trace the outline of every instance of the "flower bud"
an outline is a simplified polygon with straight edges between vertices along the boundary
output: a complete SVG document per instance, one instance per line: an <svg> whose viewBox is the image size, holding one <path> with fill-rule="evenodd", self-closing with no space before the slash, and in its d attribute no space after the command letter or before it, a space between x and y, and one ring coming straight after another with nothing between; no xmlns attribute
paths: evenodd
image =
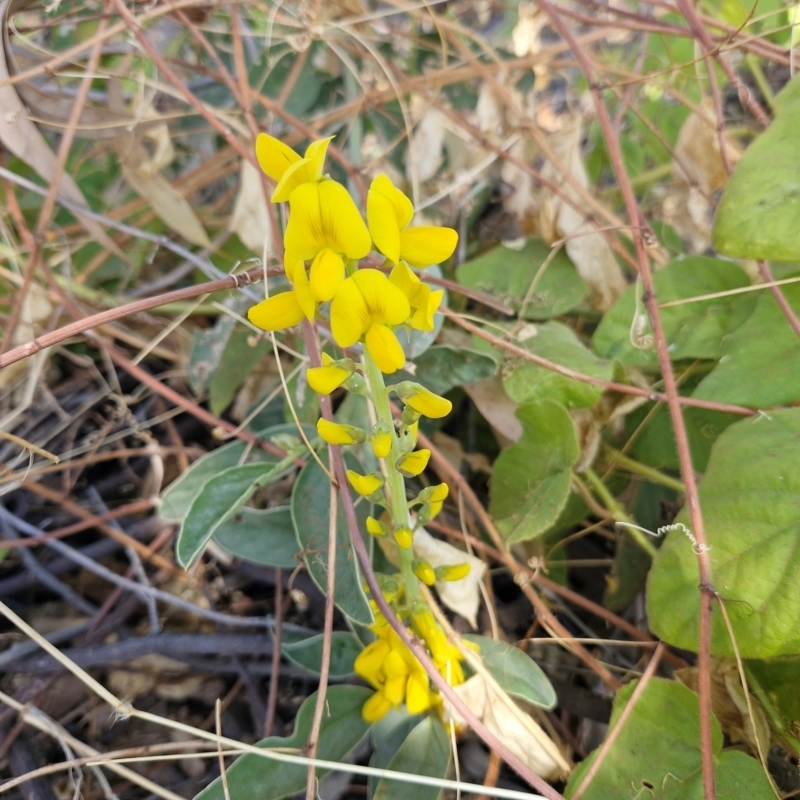
<svg viewBox="0 0 800 800"><path fill-rule="evenodd" d="M326 443L334 445L351 445L363 443L366 439L366 432L359 428L353 426L340 424L329 421L321 417L317 423L317 430L320 436Z"/></svg>
<svg viewBox="0 0 800 800"><path fill-rule="evenodd" d="M404 476L408 478L417 476L423 472L427 465L431 454L429 449L422 449L405 454L398 460L395 465L398 471Z"/></svg>
<svg viewBox="0 0 800 800"><path fill-rule="evenodd" d="M388 533L388 527L380 521L370 516L368 516L366 520L366 528L368 533L372 536L379 537L386 536Z"/></svg>
<svg viewBox="0 0 800 800"><path fill-rule="evenodd" d="M408 405L406 405L403 410L401 416L401 421L404 426L410 426L418 422L420 414Z"/></svg>
<svg viewBox="0 0 800 800"><path fill-rule="evenodd" d="M377 422L370 433L372 449L377 458L386 458L390 453L393 442L393 432L389 425L382 422Z"/></svg>
<svg viewBox="0 0 800 800"><path fill-rule="evenodd" d="M431 586L436 582L436 576L434 570L426 559L415 558L412 563L412 569L415 575L426 585Z"/></svg>
<svg viewBox="0 0 800 800"><path fill-rule="evenodd" d="M349 359L334 360L324 352L322 356L323 366L309 369L307 373L308 384L316 393L325 395L329 394L344 383L355 372L355 364Z"/></svg>
<svg viewBox="0 0 800 800"><path fill-rule="evenodd" d="M408 526L399 526L393 531L393 535L398 546L403 550L407 550L411 547L413 540L413 533Z"/></svg>
<svg viewBox="0 0 800 800"><path fill-rule="evenodd" d="M379 473L371 473L366 475L362 475L352 470L347 470L347 477L348 481L354 490L359 494L365 497L369 497L382 488L384 481L383 476Z"/></svg>
<svg viewBox="0 0 800 800"><path fill-rule="evenodd" d="M343 383L343 387L349 392L360 395L366 398L370 398L371 396L364 377L359 372L355 372Z"/></svg>
<svg viewBox="0 0 800 800"><path fill-rule="evenodd" d="M465 562L464 563L451 565L442 565L434 569L436 581L457 581L466 577L470 571L470 564Z"/></svg>
<svg viewBox="0 0 800 800"><path fill-rule="evenodd" d="M432 392L419 384L404 380L395 387L395 391L400 399L405 403L407 408L411 408L416 413L433 419L445 417L452 409L452 402Z"/></svg>

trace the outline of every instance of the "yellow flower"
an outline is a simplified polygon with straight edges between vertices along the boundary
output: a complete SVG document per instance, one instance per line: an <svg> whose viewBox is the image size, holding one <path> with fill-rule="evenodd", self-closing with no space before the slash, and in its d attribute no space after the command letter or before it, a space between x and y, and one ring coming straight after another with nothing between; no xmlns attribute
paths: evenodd
<svg viewBox="0 0 800 800"><path fill-rule="evenodd" d="M320 436L326 443L334 445L347 445L360 444L366 440L366 433L361 429L353 426L340 424L331 422L321 417L317 423L317 430Z"/></svg>
<svg viewBox="0 0 800 800"><path fill-rule="evenodd" d="M321 177L328 144L335 137L330 137L312 142L302 158L294 151L279 140L262 132L256 139L256 156L262 169L277 185L271 200L276 203L288 200L291 192L301 184L318 181Z"/></svg>
<svg viewBox="0 0 800 800"><path fill-rule="evenodd" d="M354 490L359 494L365 497L369 497L380 489L383 485L383 476L379 473L371 473L367 475L362 475L352 470L347 470L347 477L348 481Z"/></svg>
<svg viewBox="0 0 800 800"><path fill-rule="evenodd" d="M414 477L423 472L427 465L431 452L427 449L421 449L403 455L396 463L395 465L399 472L406 477Z"/></svg>
<svg viewBox="0 0 800 800"><path fill-rule="evenodd" d="M403 550L407 550L412 546L413 538L413 533L408 526L399 526L393 531L393 535L398 546Z"/></svg>
<svg viewBox="0 0 800 800"><path fill-rule="evenodd" d="M466 577L470 571L470 564L465 562L460 564L450 565L443 565L438 567L434 570L437 581L457 581Z"/></svg>
<svg viewBox="0 0 800 800"><path fill-rule="evenodd" d="M457 232L449 228L429 226L409 227L414 211L411 201L391 181L386 175L380 174L373 181L368 192L367 205L367 216L370 232L377 249L394 265L402 259L415 267L426 267L446 260L454 252L458 239Z"/></svg>
<svg viewBox="0 0 800 800"><path fill-rule="evenodd" d="M282 330L293 326L301 322L305 315L299 303L295 292L290 291L277 294L257 304L249 309L247 315L249 320L257 327L266 331Z"/></svg>
<svg viewBox="0 0 800 800"><path fill-rule="evenodd" d="M415 500L422 503L424 507L420 513L420 518L423 525L436 516L442 511L443 503L449 493L449 487L444 483L423 489Z"/></svg>
<svg viewBox="0 0 800 800"><path fill-rule="evenodd" d="M436 581L436 575L433 568L427 560L419 558L415 558L412 563L412 569L417 578L428 586L433 586Z"/></svg>
<svg viewBox="0 0 800 800"><path fill-rule="evenodd" d="M340 347L346 348L363 339L368 351L382 372L390 374L403 366L405 358L401 345L391 328L406 321L410 313L410 307L404 294L392 284L384 274L375 270L367 269L358 271L343 282L331 304L330 321L333 338Z"/></svg>
<svg viewBox="0 0 800 800"><path fill-rule="evenodd" d="M404 262L400 262L392 270L389 277L390 281L404 292L409 302L412 312L407 322L410 327L422 331L432 331L434 327L434 315L438 309L444 294L442 290L432 291L428 285L422 282Z"/></svg>
<svg viewBox="0 0 800 800"><path fill-rule="evenodd" d="M323 366L307 369L307 380L309 385L315 392L325 395L329 394L344 383L353 373L355 369L354 363L349 359L334 360L327 354L323 352L322 356Z"/></svg>
<svg viewBox="0 0 800 800"><path fill-rule="evenodd" d="M386 423L378 422L373 428L371 434L371 443L374 454L377 458L385 458L389 455L393 441L393 432Z"/></svg>
<svg viewBox="0 0 800 800"><path fill-rule="evenodd" d="M403 381L395 387L395 392L402 401L414 411L429 418L441 418L449 414L452 409L452 402L432 392L419 384L408 381Z"/></svg>
<svg viewBox="0 0 800 800"><path fill-rule="evenodd" d="M367 255L371 248L370 235L352 198L345 187L333 180L324 179L315 183L304 183L296 187L289 198L290 214L284 237L284 246L292 260L311 261L326 248L338 255L357 260Z"/></svg>

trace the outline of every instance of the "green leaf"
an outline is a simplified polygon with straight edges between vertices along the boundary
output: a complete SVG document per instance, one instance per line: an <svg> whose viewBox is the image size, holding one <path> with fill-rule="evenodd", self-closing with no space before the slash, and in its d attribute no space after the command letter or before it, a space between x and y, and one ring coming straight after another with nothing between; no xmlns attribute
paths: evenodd
<svg viewBox="0 0 800 800"><path fill-rule="evenodd" d="M449 736L444 726L437 717L429 716L424 719L410 733L389 763L387 768L394 771L439 778L446 778L451 756ZM436 787L413 785L397 780L382 778L379 782L372 800L407 800L412 794L415 800L437 800L441 790Z"/></svg>
<svg viewBox="0 0 800 800"><path fill-rule="evenodd" d="M210 411L219 416L231 403L237 391L258 362L270 353L273 344L268 340L256 340L255 345L251 346L250 342L254 340L252 331L240 324L233 332L226 346L222 357L208 384Z"/></svg>
<svg viewBox="0 0 800 800"><path fill-rule="evenodd" d="M544 261L552 254L551 248L539 239L530 239L522 250L516 250L501 246L463 264L457 269L457 280L463 286L484 292L505 303L518 312L522 309L522 318L527 319L542 320L562 315L578 306L586 295L586 286L563 249L555 255L540 276L533 291L525 304L531 285Z"/></svg>
<svg viewBox="0 0 800 800"><path fill-rule="evenodd" d="M351 677L354 673L354 659L363 651L363 646L353 634L345 632L333 632L331 644L330 674L331 678L344 678ZM305 669L314 674L319 675L321 669L324 634L321 634L294 642L284 642L281 649L284 656L293 663Z"/></svg>
<svg viewBox="0 0 800 800"><path fill-rule="evenodd" d="M518 648L505 642L478 635L466 634L463 638L478 645L480 649L479 655L484 665L495 680L509 694L543 708L552 709L557 701L556 693L549 680L539 666L525 653Z"/></svg>
<svg viewBox="0 0 800 800"><path fill-rule="evenodd" d="M443 395L455 387L485 379L492 376L496 370L495 360L487 355L468 348L458 348L447 345L442 346L433 346L415 360L416 372L412 379L438 394ZM393 376L392 381L397 382Z"/></svg>
<svg viewBox="0 0 800 800"><path fill-rule="evenodd" d="M567 407L592 407L604 392L603 388L568 378L543 367L538 366L522 359L514 358L503 367L503 385L509 397L516 402L523 403L546 399L555 401ZM532 353L574 370L608 381L613 377L613 364L598 357L584 346L570 327L557 322L551 322L541 325L529 325L521 331L515 343Z"/></svg>
<svg viewBox="0 0 800 800"><path fill-rule="evenodd" d="M767 711L770 724L777 737L787 743L790 748L797 752L800 748L800 691L798 691L798 676L800 676L800 656L767 660L750 660L745 663L751 691L755 693L759 700Z"/></svg>
<svg viewBox="0 0 800 800"><path fill-rule="evenodd" d="M755 293L749 292L661 309L660 313L671 360L699 358L717 359L720 354L720 345L724 337L744 323L755 307L756 301ZM654 273L653 279L658 302L662 303L744 287L750 284L747 274L733 263L701 256L690 256L671 263ZM624 363L640 367L658 368L659 364L655 348L640 349L631 344L631 331L636 313L636 286L630 286L604 316L594 334L593 347L598 354L606 358L616 358ZM652 333L647 319L644 334ZM641 303L640 312L646 317L646 308Z"/></svg>
<svg viewBox="0 0 800 800"><path fill-rule="evenodd" d="M708 540L712 583L725 603L743 658L766 658L800 653L800 547L800 473L797 468L800 447L800 408L782 410L741 421L729 427L717 440L699 491ZM699 596L696 557L684 532L672 531L659 551L648 579L647 606L650 627L657 636L679 647L696 651ZM712 652L719 656L733 656L730 638L721 614L712 615ZM683 511L677 521L688 525L688 516Z"/></svg>
<svg viewBox="0 0 800 800"><path fill-rule="evenodd" d="M178 563L186 570L201 553L218 528L243 507L257 489L265 485L285 470L281 466L265 463L256 463L247 465L231 467L212 478L204 484L202 491L194 500L181 526L176 545L176 555Z"/></svg>
<svg viewBox="0 0 800 800"><path fill-rule="evenodd" d="M775 98L775 120L747 149L729 179L718 207L713 232L713 243L717 251L738 258L790 261L800 261L800 239L797 234L800 229L800 164L797 133L800 128L800 76L795 76Z"/></svg>
<svg viewBox="0 0 800 800"><path fill-rule="evenodd" d="M328 538L330 510L330 480L316 461L312 460L302 470L295 484L292 496L292 515L298 543L310 575L321 591L326 592ZM335 604L344 614L358 622L369 625L374 619L363 590L360 570L352 547L349 530L341 502L337 502L336 534L338 546L337 551L335 581ZM357 510L359 516L360 530L364 530L369 508L367 503L360 503ZM356 462L347 466L360 470Z"/></svg>
<svg viewBox="0 0 800 800"><path fill-rule="evenodd" d="M419 723L422 718L418 715L409 715L404 706L397 709L392 708L387 714L372 726L371 737L373 752L370 758L369 766L378 769L385 769L410 733ZM371 774L368 778L368 799L372 800L379 778Z"/></svg>
<svg viewBox="0 0 800 800"><path fill-rule="evenodd" d="M584 800L605 800L609 798L636 797L663 800L702 800L702 789L696 794L695 784L701 777L701 755L699 741L699 707L697 695L679 683L654 677L647 685L587 790L583 795ZM768 800L774 796L758 762L742 753L722 753L722 735L717 720L712 719L712 732L718 800ZM571 798L599 752L595 750L572 774L565 792L565 798ZM615 700L610 725L615 725L638 683L634 681L622 687Z"/></svg>
<svg viewBox="0 0 800 800"><path fill-rule="evenodd" d="M276 568L293 569L298 565L298 546L291 515L291 509L286 505L278 508L262 509L244 508L218 526L213 536L215 542L232 555L252 563Z"/></svg>
<svg viewBox="0 0 800 800"><path fill-rule="evenodd" d="M290 764L245 753L226 771L231 800L278 800L304 790L306 783L306 769L304 765ZM326 696L326 712L322 718L317 755L321 760L340 761L359 743L369 729L369 724L362 721L361 712L362 705L373 693L371 689L353 686L329 686ZM258 747L290 749L302 752L310 733L317 693L304 700L297 716L292 737L271 737L258 743ZM226 800L221 779L218 778L196 796L196 800ZM327 770L317 769L317 775L325 774Z"/></svg>
<svg viewBox="0 0 800 800"><path fill-rule="evenodd" d="M490 487L489 511L509 543L535 538L548 530L557 520L569 497L571 481L571 469L578 459L580 451L572 421L566 410L555 402L547 400L522 406L515 413L523 425L523 434L519 441L502 452L495 461Z"/></svg>
<svg viewBox="0 0 800 800"><path fill-rule="evenodd" d="M764 290L752 315L741 327L726 338L721 349L723 357L718 365L700 384L694 393L694 397L760 408L792 402L800 399L800 340L792 329L769 291ZM784 295L797 315L800 311L800 283L781 286Z"/></svg>
<svg viewBox="0 0 800 800"><path fill-rule="evenodd" d="M206 454L198 459L162 493L159 515L170 522L182 520L207 481L229 467L240 465L246 457L247 462L277 463L278 457L240 440L235 440ZM274 443L286 436L298 436L296 424L292 423L275 425L259 431L256 435L262 439ZM305 426L306 435L313 440L317 435L314 426Z"/></svg>

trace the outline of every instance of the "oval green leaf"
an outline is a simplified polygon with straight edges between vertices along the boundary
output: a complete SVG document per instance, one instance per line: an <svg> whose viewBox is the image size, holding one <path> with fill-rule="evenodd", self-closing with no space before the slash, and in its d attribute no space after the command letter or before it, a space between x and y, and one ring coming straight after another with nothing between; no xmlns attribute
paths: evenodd
<svg viewBox="0 0 800 800"><path fill-rule="evenodd" d="M413 729L390 761L387 768L393 771L440 778L446 778L451 756L449 736L444 726L437 717L431 716L426 718ZM412 794L415 800L437 800L441 790L437 787L411 785L399 780L391 780L383 778L379 781L372 800L407 800Z"/></svg>
<svg viewBox="0 0 800 800"><path fill-rule="evenodd" d="M237 513L219 525L213 536L215 542L232 555L247 561L264 566L287 569L294 569L299 563L298 555L299 551L289 506L266 509L241 508Z"/></svg>
<svg viewBox="0 0 800 800"><path fill-rule="evenodd" d="M467 634L463 638L478 645L480 649L479 655L484 665L496 681L508 694L543 708L551 709L556 705L557 697L554 688L540 667L526 654L518 648L508 643L477 635Z"/></svg>
<svg viewBox="0 0 800 800"><path fill-rule="evenodd" d="M797 468L800 451L800 407L753 417L730 426L716 441L699 493L705 523L712 582L729 614L742 658L769 658L800 653L800 473ZM654 560L647 587L647 608L651 631L671 644L690 650L697 650L699 605L697 558L685 533L677 530L670 533ZM721 614L712 615L712 654L726 658L734 655L730 637ZM676 521L688 525L688 516L683 511Z"/></svg>
<svg viewBox="0 0 800 800"><path fill-rule="evenodd" d="M305 789L307 771L305 765L291 764L251 754L244 754L228 769L226 775L231 800L276 800L296 794ZM353 686L329 686L326 696L326 713L322 716L317 755L322 760L341 761L362 739L371 726L361 718L361 709L364 703L373 693L371 689ZM258 743L258 747L289 749L302 752L310 733L317 696L316 692L304 701L296 717L294 732L290 738L271 737ZM195 800L227 800L221 779L218 778L196 796ZM321 776L329 770L318 769L317 774Z"/></svg>
<svg viewBox="0 0 800 800"><path fill-rule="evenodd" d="M315 460L311 460L302 470L295 484L291 503L293 520L298 543L310 575L322 592L326 592L327 580L327 561L330 508L330 480ZM337 502L336 534L338 546L335 575L335 605L346 615L357 622L368 625L374 620L362 586L362 579L350 538L350 533L341 502ZM357 509L361 531L365 529L365 521L368 514L368 504L360 503ZM354 459L351 468L362 471Z"/></svg>
<svg viewBox="0 0 800 800"><path fill-rule="evenodd" d="M333 632L331 641L330 676L339 679L351 677L354 673L354 661L364 648L359 641L353 634L345 632ZM321 670L324 635L321 634L293 642L283 642L281 649L282 653L289 661L318 676Z"/></svg>

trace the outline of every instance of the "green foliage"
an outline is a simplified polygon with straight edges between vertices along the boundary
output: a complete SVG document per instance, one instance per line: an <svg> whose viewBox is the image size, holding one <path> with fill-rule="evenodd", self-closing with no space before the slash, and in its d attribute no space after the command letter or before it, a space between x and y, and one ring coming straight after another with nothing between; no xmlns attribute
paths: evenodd
<svg viewBox="0 0 800 800"><path fill-rule="evenodd" d="M769 291L764 290L751 317L724 341L721 349L722 359L715 369L703 380L693 394L698 398L739 404L756 408L763 408L800 399L800 339L791 327ZM796 314L800 311L800 283L782 286L783 293Z"/></svg>
<svg viewBox="0 0 800 800"><path fill-rule="evenodd" d="M741 326L752 312L756 302L755 292L726 296L664 308L660 313L670 356L673 360L697 358L719 359L721 344L726 336ZM663 267L654 274L655 293L660 304L720 292L726 292L749 285L750 281L741 268L729 262L701 256L689 256ZM625 363L644 368L658 368L658 358L651 339L649 350L637 347L631 341L637 337L633 322L640 314L645 322L644 337L651 333L644 304L636 305L637 286L631 286L604 316L593 337L593 346L597 353L606 358L616 358Z"/></svg>
<svg viewBox="0 0 800 800"><path fill-rule="evenodd" d="M503 368L503 384L509 398L521 404L542 400L552 400L568 408L591 407L598 401L604 388L563 376L551 370L521 359L514 358ZM613 364L598 357L585 347L571 328L559 322L550 322L523 330L524 338L517 337L516 344L534 354L558 364L588 375L608 381L613 379Z"/></svg>
<svg viewBox="0 0 800 800"><path fill-rule="evenodd" d="M580 451L572 421L566 410L552 400L525 404L517 410L517 416L523 424L523 434L519 441L502 452L495 462L490 488L490 513L509 543L532 539L546 532L557 520L570 495L571 471L579 456Z"/></svg>
<svg viewBox="0 0 800 800"><path fill-rule="evenodd" d="M702 797L699 734L699 711L697 695L679 683L653 677L646 687L583 797L587 800L606 800L613 797L644 796L661 800L688 800ZM737 800L745 796L750 800L769 800L775 796L758 762L740 753L722 751L722 736L718 723L713 719L712 730L718 800ZM626 684L617 694L610 724L612 729L629 700L638 682ZM597 755L596 751L577 767L571 776L565 794L570 799Z"/></svg>
<svg viewBox="0 0 800 800"><path fill-rule="evenodd" d="M797 157L797 131L800 127L800 76L796 76L774 99L776 116L769 128L748 148L731 175L718 207L713 234L715 248L722 253L740 258L792 261L800 261L800 242L796 233L800 228L800 161Z"/></svg>
<svg viewBox="0 0 800 800"><path fill-rule="evenodd" d="M252 563L276 568L293 569L298 565L298 547L290 509L287 505L275 508L259 509L245 507L218 525L213 534L214 541L232 555Z"/></svg>
<svg viewBox="0 0 800 800"><path fill-rule="evenodd" d="M409 715L405 709L391 709L384 717L373 725L370 732L373 751L369 764L372 767L380 769L386 768L410 733L419 723L421 719L419 715ZM368 797L372 798L379 781L377 777L370 775L368 779Z"/></svg>
<svg viewBox="0 0 800 800"><path fill-rule="evenodd" d="M316 461L311 459L298 476L292 495L292 515L299 549L311 577L322 591L326 592L327 578L329 522L331 509L330 480ZM350 537L349 529L341 503L337 503L336 535L337 539L337 551L335 575L335 603L342 612L355 621L367 625L372 622L373 617L362 586L362 581ZM365 521L370 509L365 502L358 506L360 530L365 530ZM347 466L358 471L360 466L354 460Z"/></svg>
<svg viewBox="0 0 800 800"><path fill-rule="evenodd" d="M354 675L354 661L364 647L353 634L335 631L331 635L331 647L329 673L332 678L339 679L348 678ZM322 634L295 641L283 641L281 648L282 654L290 661L314 674L319 675L321 671L324 636Z"/></svg>
<svg viewBox="0 0 800 800"><path fill-rule="evenodd" d="M291 764L246 753L227 769L227 781L231 800L276 800L296 794L305 788L307 769L305 765ZM361 707L372 693L370 689L353 686L329 686L326 696L327 713L323 714L318 743L317 755L321 760L341 761L367 733L370 726L361 719ZM317 694L314 693L304 701L297 715L293 735L287 738L271 737L258 743L259 747L302 752L310 733ZM195 800L226 800L221 779L218 778L196 796ZM319 769L316 774L323 775L328 771Z"/></svg>
<svg viewBox="0 0 800 800"><path fill-rule="evenodd" d="M416 370L413 379L439 395L443 395L455 387L487 378L494 374L496 367L494 359L477 351L466 348L458 348L447 345L432 346L415 360Z"/></svg>
<svg viewBox="0 0 800 800"><path fill-rule="evenodd" d="M800 691L798 691L798 676L800 676L800 655L783 658L764 660L751 660L746 663L746 671L750 688L767 712L770 725L776 738L786 743L788 747L796 752L800 751Z"/></svg>
<svg viewBox="0 0 800 800"><path fill-rule="evenodd" d="M436 716L428 716L413 729L387 765L388 770L441 778L446 777L451 757L449 735L441 721ZM416 800L437 800L441 791L436 787L412 785L400 781L381 778L373 795L373 800L406 800L412 792Z"/></svg>
<svg viewBox="0 0 800 800"><path fill-rule="evenodd" d="M509 694L540 707L550 709L555 706L557 699L556 694L549 680L541 669L528 655L518 648L508 643L483 636L468 634L464 638L480 647L480 657L483 664L500 686Z"/></svg>
<svg viewBox="0 0 800 800"><path fill-rule="evenodd" d="M463 286L481 291L509 305L525 319L542 320L562 315L580 305L586 293L586 287L569 258L562 250L556 254L541 274L537 272L552 253L551 248L540 240L530 239L522 250L516 250L501 246L463 264L457 269L457 279ZM538 273L537 285L531 287Z"/></svg>
<svg viewBox="0 0 800 800"><path fill-rule="evenodd" d="M713 583L728 611L741 655L747 658L767 658L800 653L800 553L796 544L800 533L800 476L797 469L797 455L800 450L800 409L787 409L741 421L729 427L716 442L700 489ZM648 581L647 602L648 616L653 633L674 645L688 649L697 649L698 592L697 559L685 534L674 530L660 549ZM713 614L712 653L722 656L733 655L731 640L720 613ZM677 520L688 525L688 516L684 510Z"/></svg>

